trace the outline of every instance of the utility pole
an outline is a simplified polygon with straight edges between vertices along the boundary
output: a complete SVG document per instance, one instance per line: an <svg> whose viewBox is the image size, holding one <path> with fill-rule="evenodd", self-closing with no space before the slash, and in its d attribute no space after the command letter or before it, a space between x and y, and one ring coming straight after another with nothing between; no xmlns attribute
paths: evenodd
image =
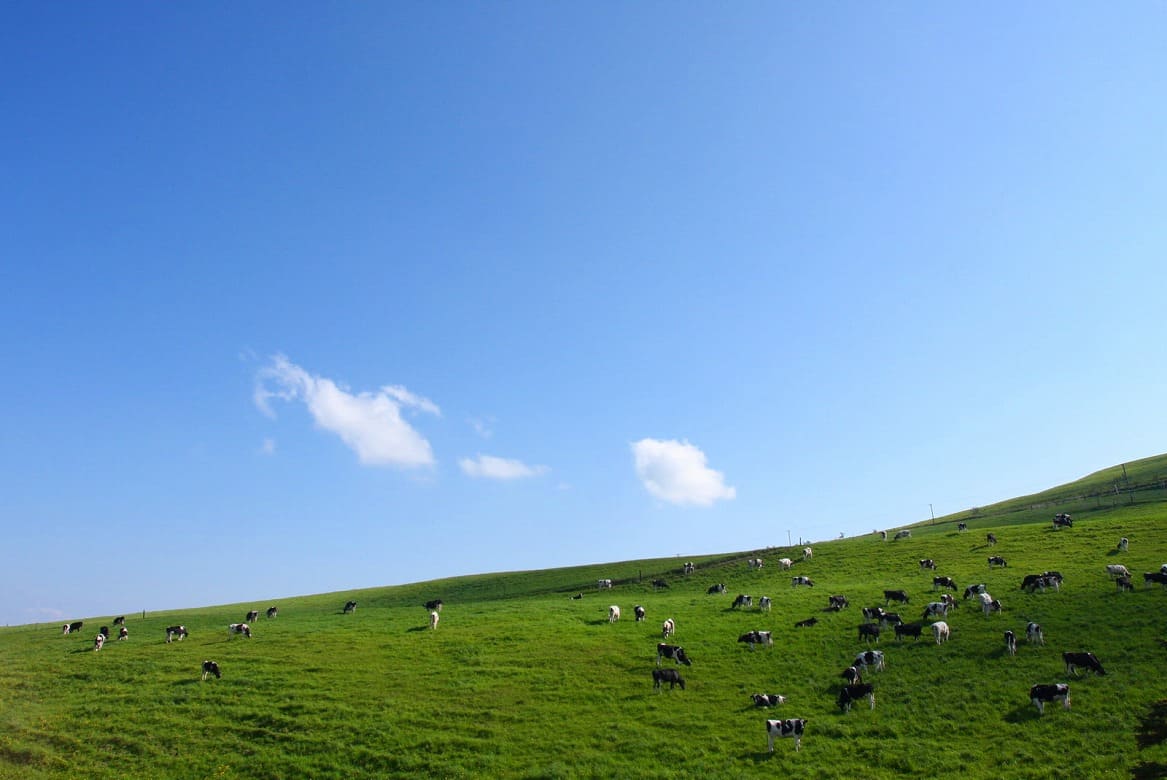
<svg viewBox="0 0 1167 780"><path fill-rule="evenodd" d="M788 547L791 546L791 533L789 529L788 532Z"/></svg>
<svg viewBox="0 0 1167 780"><path fill-rule="evenodd" d="M935 518L933 510L933 506L932 503L929 504L932 521L933 526L935 523Z"/></svg>

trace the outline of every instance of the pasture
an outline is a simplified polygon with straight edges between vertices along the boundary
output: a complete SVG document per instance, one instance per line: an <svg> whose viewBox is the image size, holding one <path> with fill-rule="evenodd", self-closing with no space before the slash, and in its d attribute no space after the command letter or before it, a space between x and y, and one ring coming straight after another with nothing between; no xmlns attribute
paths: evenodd
<svg viewBox="0 0 1167 780"><path fill-rule="evenodd" d="M1162 734L1167 589L1142 584L1142 574L1167 562L1166 504L1105 507L1056 532L1047 521L996 526L997 546L986 545L984 524L958 534L953 523L913 527L913 539L881 541L876 535L815 544L813 560L802 562L801 546L694 558L696 572L682 576L680 559L658 559L563 569L466 577L395 587L280 599L278 619L263 618L264 602L125 617L130 638L93 651L93 635L114 616L88 616L79 635L62 636L60 624L0 628L0 777L511 777L864 777L1057 778L1162 776L1167 760ZM889 627L876 645L859 641L860 607L884 604L883 589L905 589L912 602L886 607L916 622L933 593L932 576L949 575L961 586L984 582L1004 611L986 616L971 598L949 614L950 642L897 640ZM843 668L868 647L885 651L887 670L863 674L875 687L875 710L863 702L844 715L835 703ZM682 645L694 663L679 667L687 689L652 689L661 622L669 616L678 624L670 643ZM809 719L800 752L784 738L768 753L764 719L796 717ZM1073 708L1047 705L1041 717L1026 697L1031 684L1070 682ZM1107 676L1067 676L1062 651L1093 651L1107 668ZM1018 589L1024 575L1052 569L1065 575L1062 590L1026 593ZM1135 574L1135 592L1119 594L1104 568L1122 562ZM774 646L751 650L736 638L753 629L773 631ZM253 608L261 611L250 640L225 630ZM771 596L772 611L730 608L736 595ZM768 710L754 707L751 693L782 693L787 703ZM444 599L439 629L430 631L424 600ZM1042 623L1046 646L1029 645L1023 633L1027 620ZM182 622L190 632L185 641L166 644L164 628ZM223 679L199 680L204 659L218 661ZM846 594L851 606L835 613L825 610L831 594ZM1018 633L1017 656L1005 654L1003 631ZM791 587L797 575L812 576L815 587ZM607 607L619 604L623 618L610 625ZM1008 567L988 569L989 555L1003 556ZM596 591L601 576L617 581L611 590ZM921 558L935 558L937 572L919 568ZM1114 550L1121 535L1131 539L1128 553ZM635 604L646 607L647 620L634 622ZM781 556L796 560L791 571L778 570ZM717 582L727 583L726 594L705 594ZM341 614L347 599L359 602L354 614ZM746 566L752 556L766 560L761 570ZM669 588L653 589L653 578L666 579ZM811 616L817 625L793 627Z"/></svg>

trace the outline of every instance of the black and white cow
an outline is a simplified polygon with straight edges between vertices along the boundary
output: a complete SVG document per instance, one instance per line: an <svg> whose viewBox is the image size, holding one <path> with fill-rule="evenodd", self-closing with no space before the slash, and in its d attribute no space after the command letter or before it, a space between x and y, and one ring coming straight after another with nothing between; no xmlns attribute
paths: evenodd
<svg viewBox="0 0 1167 780"><path fill-rule="evenodd" d="M902 530L895 533L893 540L898 540L902 539L911 538L912 535L910 530Z"/></svg>
<svg viewBox="0 0 1167 780"><path fill-rule="evenodd" d="M766 631L754 630L739 636L738 642L747 644L752 652L756 645L767 647L771 647L773 643L771 631Z"/></svg>
<svg viewBox="0 0 1167 780"><path fill-rule="evenodd" d="M925 620L931 617L946 617L949 609L948 605L943 602L929 602L926 606L921 618L921 620Z"/></svg>
<svg viewBox="0 0 1167 780"><path fill-rule="evenodd" d="M1106 564L1106 570L1109 577L1114 578L1124 576L1129 578L1132 575L1125 565L1118 564Z"/></svg>
<svg viewBox="0 0 1167 780"><path fill-rule="evenodd" d="M1017 644L1016 636L1013 631L1008 630L1004 632L1004 638L1006 651L1010 656L1014 656L1016 654Z"/></svg>
<svg viewBox="0 0 1167 780"><path fill-rule="evenodd" d="M987 533L986 537L987 543L991 546L995 545L998 541L994 533Z"/></svg>
<svg viewBox="0 0 1167 780"><path fill-rule="evenodd" d="M714 594L721 594L726 592L726 587L723 583L719 583L709 587L707 590L707 594L713 595Z"/></svg>
<svg viewBox="0 0 1167 780"><path fill-rule="evenodd" d="M759 558L752 558L748 560L748 564L749 568L754 569L759 569L763 568L764 564L763 559Z"/></svg>
<svg viewBox="0 0 1167 780"><path fill-rule="evenodd" d="M858 636L861 641L867 641L873 639L878 643L880 634L880 628L879 624L873 623L866 623L858 625Z"/></svg>
<svg viewBox="0 0 1167 780"><path fill-rule="evenodd" d="M773 707L785 703L787 697L776 694L766 694L756 693L751 695L752 702L758 707Z"/></svg>
<svg viewBox="0 0 1167 780"><path fill-rule="evenodd" d="M739 594L732 603L731 608L746 607L752 607L752 596L744 594Z"/></svg>
<svg viewBox="0 0 1167 780"><path fill-rule="evenodd" d="M170 643L175 640L182 641L188 634L188 632L183 625L174 625L166 628L166 642Z"/></svg>
<svg viewBox="0 0 1167 780"><path fill-rule="evenodd" d="M272 619L278 617L278 607L273 606L266 609L266 619Z"/></svg>
<svg viewBox="0 0 1167 780"><path fill-rule="evenodd" d="M904 622L900 614L884 612L879 619L879 624L882 626L896 625L901 624Z"/></svg>
<svg viewBox="0 0 1167 780"><path fill-rule="evenodd" d="M779 567L783 570L790 570L793 564L793 560L789 558L782 558L778 560Z"/></svg>
<svg viewBox="0 0 1167 780"><path fill-rule="evenodd" d="M1039 574L1028 574L1023 579L1020 589L1031 593L1035 591L1039 586L1040 581L1043 580L1043 575Z"/></svg>
<svg viewBox="0 0 1167 780"><path fill-rule="evenodd" d="M832 595L828 597L828 610L837 611L846 608L848 605L848 601L845 595Z"/></svg>
<svg viewBox="0 0 1167 780"><path fill-rule="evenodd" d="M958 587L954 580L946 576L938 576L933 578L933 590L937 590L941 588L947 588L957 592Z"/></svg>
<svg viewBox="0 0 1167 780"><path fill-rule="evenodd" d="M686 575L692 574L695 570L695 565L691 562L687 562L683 564L683 574Z"/></svg>
<svg viewBox="0 0 1167 780"><path fill-rule="evenodd" d="M990 556L988 559L988 564L990 569L996 566L999 567L1007 567L1007 562L1003 557L997 556Z"/></svg>
<svg viewBox="0 0 1167 780"><path fill-rule="evenodd" d="M106 639L106 634L98 633L95 638L94 643L94 651L100 651L102 648Z"/></svg>
<svg viewBox="0 0 1167 780"><path fill-rule="evenodd" d="M1044 638L1044 634L1041 626L1035 622L1028 622L1026 628L1026 634L1027 642L1041 645L1045 645Z"/></svg>
<svg viewBox="0 0 1167 780"><path fill-rule="evenodd" d="M1117 550L1123 552L1127 552L1129 547L1129 541L1127 537L1121 537L1119 541L1117 546Z"/></svg>
<svg viewBox="0 0 1167 780"><path fill-rule="evenodd" d="M870 710L875 708L873 684L867 683L858 683L854 684L844 685L841 689L837 701L838 706L845 712L849 712L853 702L867 697L870 704Z"/></svg>
<svg viewBox="0 0 1167 780"><path fill-rule="evenodd" d="M251 623L257 620L259 615L259 610L249 610L246 615L244 622Z"/></svg>
<svg viewBox="0 0 1167 780"><path fill-rule="evenodd" d="M618 605L611 605L608 610L608 619L609 623L614 623L619 621L621 615L621 611ZM435 615L436 613L430 613Z"/></svg>
<svg viewBox="0 0 1167 780"><path fill-rule="evenodd" d="M1118 591L1121 592L1127 591L1128 592L1135 590L1130 577L1118 577L1115 581Z"/></svg>
<svg viewBox="0 0 1167 780"><path fill-rule="evenodd" d="M818 623L817 617L811 617L797 622L793 625L797 628L808 627L812 627Z"/></svg>
<svg viewBox="0 0 1167 780"><path fill-rule="evenodd" d="M110 630L108 626L103 625L99 629L99 633L103 636L108 640L110 634Z"/></svg>
<svg viewBox="0 0 1167 780"><path fill-rule="evenodd" d="M646 616L646 612L642 605L635 605L634 610L635 622L640 622L644 621Z"/></svg>
<svg viewBox="0 0 1167 780"><path fill-rule="evenodd" d="M855 666L850 666L843 670L840 676L847 681L847 684L856 684L862 682L862 677L859 668Z"/></svg>
<svg viewBox="0 0 1167 780"><path fill-rule="evenodd" d="M910 603L907 593L903 590L885 590L883 591L885 598L885 606L893 600L905 604Z"/></svg>
<svg viewBox="0 0 1167 780"><path fill-rule="evenodd" d="M1149 586L1150 584L1155 583L1161 584L1165 588L1167 588L1167 573L1159 572L1150 572L1144 573L1144 583Z"/></svg>
<svg viewBox="0 0 1167 780"><path fill-rule="evenodd" d="M62 625L62 634L66 635L80 631L83 626L83 621L78 621Z"/></svg>
<svg viewBox="0 0 1167 780"><path fill-rule="evenodd" d="M885 670L885 661L883 651L877 650L867 650L856 655L853 664L856 668L862 670L868 668L872 668L881 671Z"/></svg>
<svg viewBox="0 0 1167 780"><path fill-rule="evenodd" d="M1077 667L1081 667L1090 671L1092 671L1101 676L1107 673L1100 662L1094 654L1089 652L1064 652L1063 657L1066 667L1066 674L1072 674L1077 677Z"/></svg>
<svg viewBox="0 0 1167 780"><path fill-rule="evenodd" d="M864 617L870 620L879 620L885 613L884 609L877 606L861 608Z"/></svg>
<svg viewBox="0 0 1167 780"><path fill-rule="evenodd" d="M795 741L796 751L800 750L800 743L808 720L803 718L775 720L766 719L766 724L768 739L769 752L774 753L774 742L776 738L791 738Z"/></svg>
<svg viewBox="0 0 1167 780"><path fill-rule="evenodd" d="M427 611L435 611L442 612L443 602L441 599L434 599L424 603L423 606Z"/></svg>
<svg viewBox="0 0 1167 780"><path fill-rule="evenodd" d="M213 675L217 679L221 679L221 671L217 662L210 660L205 660L202 664L202 680L205 681L209 675Z"/></svg>
<svg viewBox="0 0 1167 780"><path fill-rule="evenodd" d="M1061 701L1064 708L1069 709L1071 705L1069 684L1059 683L1057 684L1041 684L1032 686L1029 695L1031 701L1035 706L1040 714L1044 714L1044 704L1048 702Z"/></svg>
<svg viewBox="0 0 1167 780"><path fill-rule="evenodd" d="M654 684L654 689L660 689L663 683L668 682L670 690L679 685L683 691L685 688L685 682L677 669L654 669L652 673Z"/></svg>
<svg viewBox="0 0 1167 780"><path fill-rule="evenodd" d="M1070 515L1065 513L1059 513L1054 516L1053 521L1053 529L1057 530L1064 527L1072 527L1073 523Z"/></svg>
<svg viewBox="0 0 1167 780"><path fill-rule="evenodd" d="M670 588L666 580L660 579L655 579L650 583L654 589L665 589Z"/></svg>
<svg viewBox="0 0 1167 780"><path fill-rule="evenodd" d="M582 591L569 597L572 600L581 600L583 597Z"/></svg>
<svg viewBox="0 0 1167 780"><path fill-rule="evenodd" d="M962 598L966 600L972 596L982 594L986 592L987 588L986 584L982 583L977 583L979 584L970 585L965 588Z"/></svg>
<svg viewBox="0 0 1167 780"><path fill-rule="evenodd" d="M673 635L676 629L675 622L671 617L662 622L662 638L667 639Z"/></svg>
<svg viewBox="0 0 1167 780"><path fill-rule="evenodd" d="M117 638L119 641L128 639L128 630L123 624L119 629L119 634Z"/></svg>
<svg viewBox="0 0 1167 780"><path fill-rule="evenodd" d="M352 600L348 600L345 604L342 611L343 614L349 614L354 613L358 602Z"/></svg>
<svg viewBox="0 0 1167 780"><path fill-rule="evenodd" d="M676 665L683 664L687 666L691 666L691 660L687 655L681 646L662 643L658 643L657 648L657 667L661 666L665 658L674 660Z"/></svg>
<svg viewBox="0 0 1167 780"><path fill-rule="evenodd" d="M791 581L792 587L805 586L812 587L815 585L809 576L795 576Z"/></svg>
<svg viewBox="0 0 1167 780"><path fill-rule="evenodd" d="M962 521L957 524L957 532L963 532L967 531L967 523Z"/></svg>
<svg viewBox="0 0 1167 780"><path fill-rule="evenodd" d="M436 610L430 612L429 617L429 626L431 630L437 630L440 620L440 613Z"/></svg>
<svg viewBox="0 0 1167 780"><path fill-rule="evenodd" d="M597 590L610 589L613 587L613 581L609 578L603 578L597 580Z"/></svg>
<svg viewBox="0 0 1167 780"><path fill-rule="evenodd" d="M894 626L894 629L897 640L901 640L905 636L910 636L917 640L920 638L923 625L919 623L905 624L901 623Z"/></svg>
<svg viewBox="0 0 1167 780"><path fill-rule="evenodd" d="M246 623L233 623L228 625L228 637L230 638L235 635L240 634L244 635L247 638L252 638L250 626Z"/></svg>
<svg viewBox="0 0 1167 780"><path fill-rule="evenodd" d="M770 597L766 596L762 596L759 601L758 609L762 611L770 612L772 607L772 601Z"/></svg>
<svg viewBox="0 0 1167 780"><path fill-rule="evenodd" d="M937 566L933 559L919 559L919 565L921 569L925 569L936 570Z"/></svg>
<svg viewBox="0 0 1167 780"><path fill-rule="evenodd" d="M119 616L114 619L113 622L114 625L125 625L125 616Z"/></svg>
<svg viewBox="0 0 1167 780"><path fill-rule="evenodd" d="M953 594L943 593L940 597L941 602L948 606L950 612L958 607L958 603Z"/></svg>
<svg viewBox="0 0 1167 780"><path fill-rule="evenodd" d="M990 595L992 594L984 593L979 595L980 597L984 614L987 616L995 612L1001 612L1003 608L1001 602Z"/></svg>

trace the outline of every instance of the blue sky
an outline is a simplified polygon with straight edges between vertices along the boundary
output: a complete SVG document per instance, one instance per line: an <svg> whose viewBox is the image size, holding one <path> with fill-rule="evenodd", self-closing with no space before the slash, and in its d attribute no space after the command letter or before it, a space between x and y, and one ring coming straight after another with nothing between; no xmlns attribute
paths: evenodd
<svg viewBox="0 0 1167 780"><path fill-rule="evenodd" d="M0 343L5 364L0 442L0 623L18 624L292 596L482 572L726 551L872 531L1043 489L1111 465L1167 451L1163 309L1167 172L1167 8L1161 4L887 5L633 3L606 7L520 2L492 4L8 4L0 12L0 207Z"/></svg>

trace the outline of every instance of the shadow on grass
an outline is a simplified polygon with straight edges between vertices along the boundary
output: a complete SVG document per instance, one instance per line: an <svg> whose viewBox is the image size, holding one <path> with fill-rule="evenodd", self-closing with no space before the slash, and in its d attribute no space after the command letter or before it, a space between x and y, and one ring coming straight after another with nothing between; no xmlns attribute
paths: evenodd
<svg viewBox="0 0 1167 780"><path fill-rule="evenodd" d="M1028 723L1041 718L1041 714L1037 712L1036 708L1032 704L1027 706L1019 706L1005 716L1004 721L1015 724ZM1047 705L1047 709L1052 709L1052 705ZM1060 703L1056 709L1062 709Z"/></svg>

